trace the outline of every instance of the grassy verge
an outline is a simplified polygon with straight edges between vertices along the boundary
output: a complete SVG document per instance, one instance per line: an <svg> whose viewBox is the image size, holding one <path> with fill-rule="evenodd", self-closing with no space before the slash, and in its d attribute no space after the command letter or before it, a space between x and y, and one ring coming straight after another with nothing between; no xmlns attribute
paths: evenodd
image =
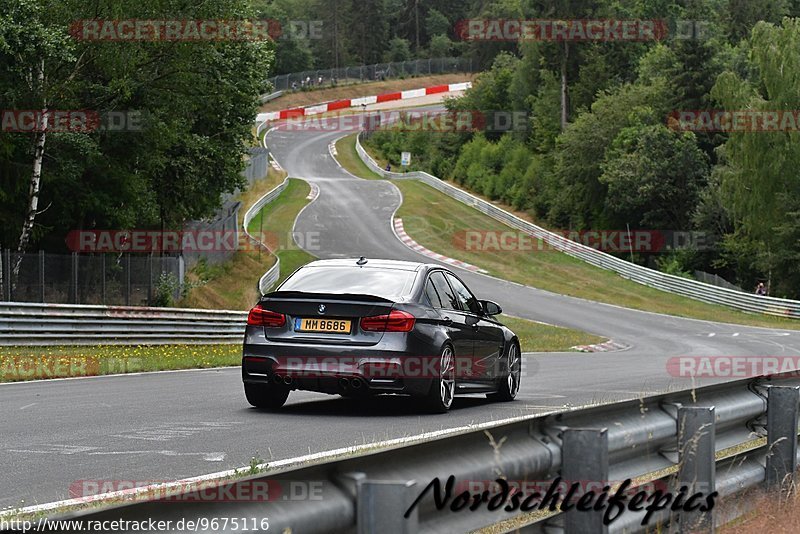
<svg viewBox="0 0 800 534"><path fill-rule="evenodd" d="M362 178L373 179L381 179L383 178L371 170L367 166L360 158L356 150L355 141L356 133L338 139L335 145L337 153L337 159L342 166L351 173Z"/></svg>
<svg viewBox="0 0 800 534"><path fill-rule="evenodd" d="M0 382L14 382L46 379L182 369L191 369L233 366L241 364L241 344L219 345L88 346L70 347L65 346L43 347L0 347Z"/></svg>
<svg viewBox="0 0 800 534"><path fill-rule="evenodd" d="M511 316L501 315L498 320L514 331L520 339L521 352L559 352L570 351L572 346L601 343L607 341L607 339L580 331L549 325Z"/></svg>
<svg viewBox="0 0 800 534"><path fill-rule="evenodd" d="M187 280L191 288L183 299L176 304L181 307L212 309L224 309L245 310L250 308L259 296L257 281L274 264L275 258L269 253L248 249L237 251L228 261L212 265L202 260L187 273ZM238 227L240 228L244 214L258 199L278 185L285 179L286 174L269 167L268 175L263 179L255 181L251 187L240 195L239 200L243 203L239 213Z"/></svg>
<svg viewBox="0 0 800 534"><path fill-rule="evenodd" d="M268 205L252 220L248 229L254 236L260 233L264 234L267 243L280 259L281 265L279 283L299 267L315 259L315 258L297 245L292 235L294 222L301 209L309 202L307 198L311 187L304 181L297 179L291 179L287 187L277 199ZM315 236L298 236L298 238L311 240Z"/></svg>
<svg viewBox="0 0 800 534"><path fill-rule="evenodd" d="M709 304L650 288L622 278L612 272L597 268L559 252L551 250L518 251L498 250L503 247L488 247L496 250L468 250L464 244L463 235L466 230L484 232L497 237L508 231L517 236L518 232L488 216L420 182L414 181L395 181L403 196L403 203L397 214L403 221L406 232L422 245L434 251L481 267L494 276L563 294L635 309L691 318L773 328L800 329L798 322L778 317L752 315ZM347 167L344 160L339 160L347 170L361 176L358 166ZM347 152L348 147L342 145L338 152ZM355 144L354 138L347 138L348 143Z"/></svg>
<svg viewBox="0 0 800 534"><path fill-rule="evenodd" d="M349 84L306 91L288 92L276 99L266 103L260 108L261 112L278 110L302 106L307 106L322 102L384 93L419 88L436 85L462 82L472 79L472 75L468 73L447 74L388 80L380 82L375 82L360 84Z"/></svg>
<svg viewBox="0 0 800 534"><path fill-rule="evenodd" d="M187 276L190 283L198 286L191 289L186 297L179 302L180 306L193 308L247 310L259 299L257 281L274 263L275 257L265 251L249 247L235 253L231 259L218 265L209 265L201 260ZM309 186L301 180L292 179L281 195L257 214L248 227L251 234L263 236L262 240L277 254L281 262L281 281L298 267L314 259L295 244L291 236L294 220L301 209L306 205ZM271 168L267 178L258 181L239 198L242 202L239 225L246 210L262 196L285 180L285 172L278 172Z"/></svg>
<svg viewBox="0 0 800 534"><path fill-rule="evenodd" d="M242 347L238 344L219 345L88 346L18 347L0 347L0 382L14 382L60 378L92 376L181 369L197 369L240 365ZM523 352L543 352L566 351L573 345L599 342L601 338L572 330L555 327L513 317L502 316L501 321L515 331L519 337Z"/></svg>

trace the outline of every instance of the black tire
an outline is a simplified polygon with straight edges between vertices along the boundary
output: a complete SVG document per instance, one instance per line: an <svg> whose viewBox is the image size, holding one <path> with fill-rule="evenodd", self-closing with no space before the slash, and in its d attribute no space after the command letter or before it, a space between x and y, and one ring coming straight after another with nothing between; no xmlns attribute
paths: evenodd
<svg viewBox="0 0 800 534"><path fill-rule="evenodd" d="M430 413L446 413L451 407L455 393L455 358L453 348L449 345L445 345L440 352L438 369L439 377L433 380L428 393L424 400L424 406L426 411Z"/></svg>
<svg viewBox="0 0 800 534"><path fill-rule="evenodd" d="M514 400L519 390L520 385L522 362L520 350L516 342L511 342L508 347L503 364L505 368L505 373L501 381L498 381L498 392L486 395L488 399L501 402L509 402Z"/></svg>
<svg viewBox="0 0 800 534"><path fill-rule="evenodd" d="M245 395L249 403L256 408L273 410L282 407L285 403L289 394L289 388L282 385L269 383L262 384L244 383Z"/></svg>

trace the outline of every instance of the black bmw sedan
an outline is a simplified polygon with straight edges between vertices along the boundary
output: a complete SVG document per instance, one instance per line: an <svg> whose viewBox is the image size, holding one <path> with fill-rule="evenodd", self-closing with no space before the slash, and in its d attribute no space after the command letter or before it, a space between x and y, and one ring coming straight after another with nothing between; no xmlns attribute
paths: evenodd
<svg viewBox="0 0 800 534"><path fill-rule="evenodd" d="M521 370L520 346L516 334L493 318L502 312L497 303L478 299L453 272L438 265L361 258L314 261L298 269L274 291L262 297L249 314L244 343L242 373L246 398L254 407L276 409L284 404L291 390L305 390L347 396L365 396L377 394L400 394L420 398L429 411L440 413L448 411L456 394L486 393L489 398L501 401L513 401L519 389Z"/></svg>

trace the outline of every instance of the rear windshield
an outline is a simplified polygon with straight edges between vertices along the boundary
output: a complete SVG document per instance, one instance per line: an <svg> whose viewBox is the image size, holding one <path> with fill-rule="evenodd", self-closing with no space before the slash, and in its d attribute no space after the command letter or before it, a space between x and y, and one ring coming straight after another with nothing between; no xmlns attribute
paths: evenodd
<svg viewBox="0 0 800 534"><path fill-rule="evenodd" d="M406 295L410 292L417 274L416 271L380 268L357 268L346 266L339 267L306 267L301 269L288 279L279 287L277 291L297 291L313 293L362 294L371 295L393 300Z"/></svg>

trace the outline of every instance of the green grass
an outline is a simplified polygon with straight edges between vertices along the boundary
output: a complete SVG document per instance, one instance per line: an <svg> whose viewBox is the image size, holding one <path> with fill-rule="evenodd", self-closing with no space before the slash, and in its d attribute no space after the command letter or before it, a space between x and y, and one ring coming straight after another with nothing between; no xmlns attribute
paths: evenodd
<svg viewBox="0 0 800 534"><path fill-rule="evenodd" d="M94 346L12 347L0 347L0 382L11 382L59 378L182 369L191 369L233 366L241 364L241 344L213 345Z"/></svg>
<svg viewBox="0 0 800 534"><path fill-rule="evenodd" d="M372 179L383 179L378 174L369 169L359 157L355 147L355 138L357 134L351 134L341 138L336 143L337 159L342 166L352 174L363 178Z"/></svg>
<svg viewBox="0 0 800 534"><path fill-rule="evenodd" d="M197 369L240 365L241 359L241 345L237 344L219 345L88 346L18 347L0 347L0 382L10 382L155 371L183 369ZM567 329L555 327L513 317L501 316L501 321L515 331L519 337L523 352L545 352L566 351L575 345L601 342L603 338Z"/></svg>
<svg viewBox="0 0 800 534"><path fill-rule="evenodd" d="M308 202L307 197L311 188L305 181L297 179L290 179L288 186L276 200L266 206L250 223L248 230L251 234L256 235L260 232L265 233L267 243L276 253L281 263L279 284L295 270L316 258L303 250L296 244L292 237L294 222L299 212ZM315 236L301 236L301 238L312 240Z"/></svg>
<svg viewBox="0 0 800 534"><path fill-rule="evenodd" d="M254 247L248 247L235 253L230 260L213 267L200 262L189 274L190 281L198 285L178 304L183 307L214 309L248 310L259 298L257 283L260 278L274 263L274 256L268 252ZM277 254L281 262L280 282L298 267L314 259L311 255L298 248L291 236L294 220L299 212L308 202L306 198L310 189L306 181L291 179L287 187L277 198L258 213L250 223L248 230L252 235L264 234L262 240ZM269 178L255 183L254 189L243 193L241 214L259 198L283 181L285 174L271 171Z"/></svg>
<svg viewBox="0 0 800 534"><path fill-rule="evenodd" d="M403 221L406 232L419 243L435 252L479 266L494 276L558 293L631 308L690 318L773 328L800 329L800 323L789 319L748 314L661 291L627 280L610 271L602 270L559 252L549 249L528 251L517 250L469 250L463 243L464 231L469 230L496 233L509 232L519 235L517 231L421 182L408 180L399 180L394 182L403 194L403 202L397 214ZM347 167L345 158L341 162L352 174L361 175L358 166ZM337 149L340 154L349 150L344 146ZM346 141L354 146L354 137Z"/></svg>
<svg viewBox="0 0 800 534"><path fill-rule="evenodd" d="M573 346L601 343L608 339L579 331L545 324L506 315L501 315L498 319L516 333L519 339L522 352L559 352L570 351Z"/></svg>

